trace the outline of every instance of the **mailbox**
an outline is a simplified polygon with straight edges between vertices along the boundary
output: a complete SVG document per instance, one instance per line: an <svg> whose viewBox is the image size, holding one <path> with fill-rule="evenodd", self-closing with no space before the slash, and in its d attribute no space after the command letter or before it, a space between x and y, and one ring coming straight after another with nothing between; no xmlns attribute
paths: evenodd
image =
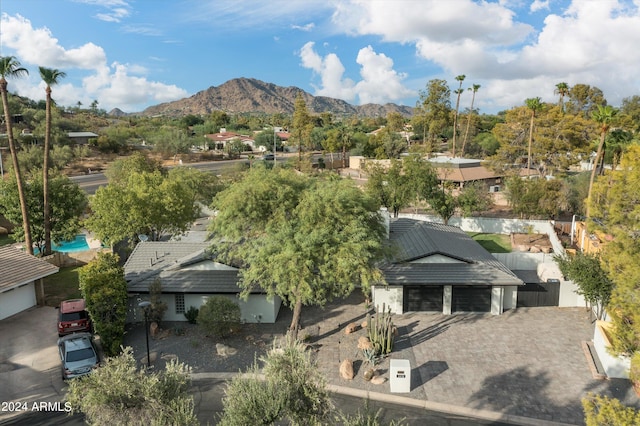
<svg viewBox="0 0 640 426"><path fill-rule="evenodd" d="M390 391L393 393L409 393L411 390L411 369L409 360L405 359L390 359Z"/></svg>

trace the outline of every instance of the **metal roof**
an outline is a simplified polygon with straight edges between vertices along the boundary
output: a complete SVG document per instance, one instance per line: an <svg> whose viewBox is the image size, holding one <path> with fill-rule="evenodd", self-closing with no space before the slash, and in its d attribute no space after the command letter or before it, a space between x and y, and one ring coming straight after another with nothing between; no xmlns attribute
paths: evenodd
<svg viewBox="0 0 640 426"><path fill-rule="evenodd" d="M60 270L58 267L27 253L16 247L11 245L0 247L0 291L6 291L34 281L56 273Z"/></svg>
<svg viewBox="0 0 640 426"><path fill-rule="evenodd" d="M386 281L390 284L426 284L505 285L521 285L525 284L516 275L458 227L405 218L390 221L389 239L395 255L390 265L383 267ZM438 263L417 263L415 262L436 255L452 259L452 262Z"/></svg>

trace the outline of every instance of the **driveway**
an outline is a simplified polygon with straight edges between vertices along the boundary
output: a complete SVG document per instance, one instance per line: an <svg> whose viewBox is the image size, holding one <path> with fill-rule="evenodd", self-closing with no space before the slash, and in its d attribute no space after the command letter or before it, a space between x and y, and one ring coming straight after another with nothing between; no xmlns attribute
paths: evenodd
<svg viewBox="0 0 640 426"><path fill-rule="evenodd" d="M65 385L61 377L61 367L56 345L58 336L56 328L57 310L51 307L35 307L0 322L0 404L0 424L16 415L36 412L34 404L49 412L64 408L63 400L64 396L63 388Z"/></svg>

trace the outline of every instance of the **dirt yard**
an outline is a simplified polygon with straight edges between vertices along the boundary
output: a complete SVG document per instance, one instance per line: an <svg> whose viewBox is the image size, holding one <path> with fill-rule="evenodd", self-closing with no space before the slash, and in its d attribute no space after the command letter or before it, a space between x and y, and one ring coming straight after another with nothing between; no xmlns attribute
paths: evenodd
<svg viewBox="0 0 640 426"><path fill-rule="evenodd" d="M534 234L516 233L511 235L511 242L513 251L539 253L551 253L553 250L548 235L544 234Z"/></svg>

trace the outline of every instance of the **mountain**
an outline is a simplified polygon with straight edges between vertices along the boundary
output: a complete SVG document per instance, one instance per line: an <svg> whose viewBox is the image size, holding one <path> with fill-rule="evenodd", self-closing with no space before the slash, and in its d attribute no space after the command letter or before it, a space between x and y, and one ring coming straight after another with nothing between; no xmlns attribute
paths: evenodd
<svg viewBox="0 0 640 426"><path fill-rule="evenodd" d="M317 114L328 111L337 116L347 116L354 115L368 117L386 116L389 112L397 112L409 118L413 113L413 108L389 103L384 105L370 104L355 106L339 99L321 96L314 96L297 87L284 87L250 78L237 78L228 81L219 86L213 86L181 100L161 104L149 107L139 114L144 116L163 115L177 117L189 114L198 115L205 115L217 110L223 110L229 113L263 113L270 114L279 113L292 114L294 110L294 103L298 92L302 94L309 112Z"/></svg>

